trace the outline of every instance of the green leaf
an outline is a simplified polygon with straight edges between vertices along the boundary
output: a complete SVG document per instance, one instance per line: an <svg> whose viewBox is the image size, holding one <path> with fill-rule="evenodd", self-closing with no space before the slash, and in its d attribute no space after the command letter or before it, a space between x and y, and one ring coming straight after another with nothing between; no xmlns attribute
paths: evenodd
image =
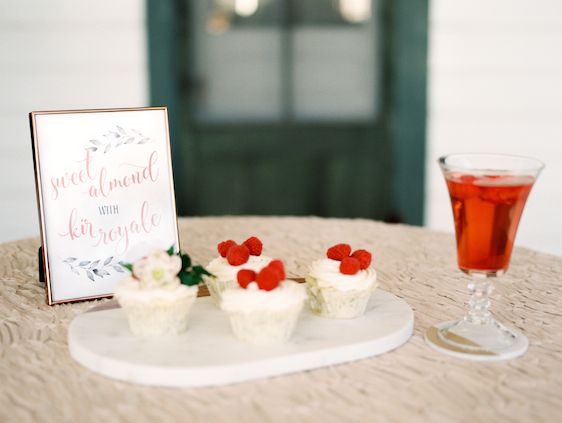
<svg viewBox="0 0 562 423"><path fill-rule="evenodd" d="M179 275L180 280L182 284L189 286L197 285L201 283L202 281L201 277L192 273L181 272Z"/></svg>
<svg viewBox="0 0 562 423"><path fill-rule="evenodd" d="M182 254L180 255L182 262L182 268L183 270L187 270L191 265L191 260L188 254Z"/></svg>
<svg viewBox="0 0 562 423"><path fill-rule="evenodd" d="M174 255L175 251L175 246L173 245L166 251L169 256L170 256Z"/></svg>
<svg viewBox="0 0 562 423"><path fill-rule="evenodd" d="M189 274L182 271L178 275L182 284L190 286L191 279Z"/></svg>
<svg viewBox="0 0 562 423"><path fill-rule="evenodd" d="M193 266L192 271L193 272L199 275L214 276L203 267L199 265L195 265L197 266Z"/></svg>
<svg viewBox="0 0 562 423"><path fill-rule="evenodd" d="M132 273L133 271L133 265L130 263L123 262L119 262L119 263L122 267L126 269L130 272Z"/></svg>

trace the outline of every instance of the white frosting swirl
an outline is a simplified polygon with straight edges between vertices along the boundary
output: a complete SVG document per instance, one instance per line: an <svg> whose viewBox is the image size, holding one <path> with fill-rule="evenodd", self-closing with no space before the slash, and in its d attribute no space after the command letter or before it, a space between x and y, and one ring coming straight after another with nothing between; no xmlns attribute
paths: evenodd
<svg viewBox="0 0 562 423"><path fill-rule="evenodd" d="M362 290L370 289L376 281L376 271L372 268L368 268L353 275L342 274L339 269L342 262L326 258L314 261L311 265L309 275L315 279L319 287L331 287L341 291Z"/></svg>
<svg viewBox="0 0 562 423"><path fill-rule="evenodd" d="M248 313L259 310L278 310L285 309L304 302L307 298L306 289L303 285L293 281L287 280L283 280L278 287L270 291L260 290L256 282L251 282L246 289L240 287L232 289L228 289L222 293L221 309L227 312L241 312Z"/></svg>
<svg viewBox="0 0 562 423"><path fill-rule="evenodd" d="M166 287L150 288L142 288L138 280L131 277L127 277L120 281L116 286L114 293L115 297L119 300L126 300L147 301L159 299L169 299L169 300L184 296L193 296L197 295L198 285L188 286L180 284L174 285L167 285Z"/></svg>
<svg viewBox="0 0 562 423"><path fill-rule="evenodd" d="M234 266L229 264L226 258L218 257L211 261L205 269L215 276L217 280L224 281L236 280L238 271L242 269L249 269L258 272L272 261L271 257L263 256L250 256L247 262L238 266Z"/></svg>

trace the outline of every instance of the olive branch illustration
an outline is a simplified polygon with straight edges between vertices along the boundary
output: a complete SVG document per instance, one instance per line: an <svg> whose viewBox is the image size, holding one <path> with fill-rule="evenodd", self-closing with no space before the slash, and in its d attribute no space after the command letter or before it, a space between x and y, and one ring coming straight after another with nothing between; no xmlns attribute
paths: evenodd
<svg viewBox="0 0 562 423"><path fill-rule="evenodd" d="M133 144L144 144L152 140L135 129L128 131L116 124L115 130L110 130L102 135L102 139L90 139L89 141L92 145L85 148L88 151L93 152L103 152L104 155L111 150L124 145Z"/></svg>
<svg viewBox="0 0 562 423"><path fill-rule="evenodd" d="M77 275L85 274L88 279L94 282L96 277L101 279L112 274L112 270L114 272L124 273L125 271L120 262L116 260L114 256L111 256L104 259L93 260L80 260L75 257L69 257L63 260L63 263L67 264L72 272Z"/></svg>

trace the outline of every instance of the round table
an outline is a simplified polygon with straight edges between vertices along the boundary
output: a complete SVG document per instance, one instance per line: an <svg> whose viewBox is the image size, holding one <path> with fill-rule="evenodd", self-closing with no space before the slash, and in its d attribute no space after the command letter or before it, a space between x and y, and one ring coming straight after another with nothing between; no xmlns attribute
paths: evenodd
<svg viewBox="0 0 562 423"><path fill-rule="evenodd" d="M205 264L216 255L215 245L226 238L239 239L255 234L263 240L265 254L285 260L289 276L303 276L312 260L323 256L327 247L342 242L373 251L381 288L406 300L415 312L415 332L409 342L395 351L372 358L326 368L222 387L188 389L154 388L113 381L91 372L72 360L67 349L67 331L70 321L78 314L106 300L49 307L45 303L44 288L37 283L37 249L40 242L35 238L0 245L0 421L135 421L210 421L214 422L315 421L560 421L562 415L562 259L521 248L515 249L510 270L499 282L493 294L492 310L499 320L523 331L531 342L525 356L507 362L481 363L465 361L440 354L426 345L422 335L431 324L460 317L466 309L468 279L456 268L454 239L452 235L404 225L392 225L366 220L277 217L211 217L179 219L181 245L197 262Z"/></svg>

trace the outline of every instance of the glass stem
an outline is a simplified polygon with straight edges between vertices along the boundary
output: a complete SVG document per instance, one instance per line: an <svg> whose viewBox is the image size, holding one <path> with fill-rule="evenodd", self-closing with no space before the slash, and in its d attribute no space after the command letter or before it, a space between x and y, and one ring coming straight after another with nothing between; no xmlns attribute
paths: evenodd
<svg viewBox="0 0 562 423"><path fill-rule="evenodd" d="M481 273L472 273L472 279L468 286L471 296L469 303L470 308L465 320L466 321L473 324L484 325L491 323L492 317L489 308L491 303L489 297L493 289L493 286L488 275Z"/></svg>

